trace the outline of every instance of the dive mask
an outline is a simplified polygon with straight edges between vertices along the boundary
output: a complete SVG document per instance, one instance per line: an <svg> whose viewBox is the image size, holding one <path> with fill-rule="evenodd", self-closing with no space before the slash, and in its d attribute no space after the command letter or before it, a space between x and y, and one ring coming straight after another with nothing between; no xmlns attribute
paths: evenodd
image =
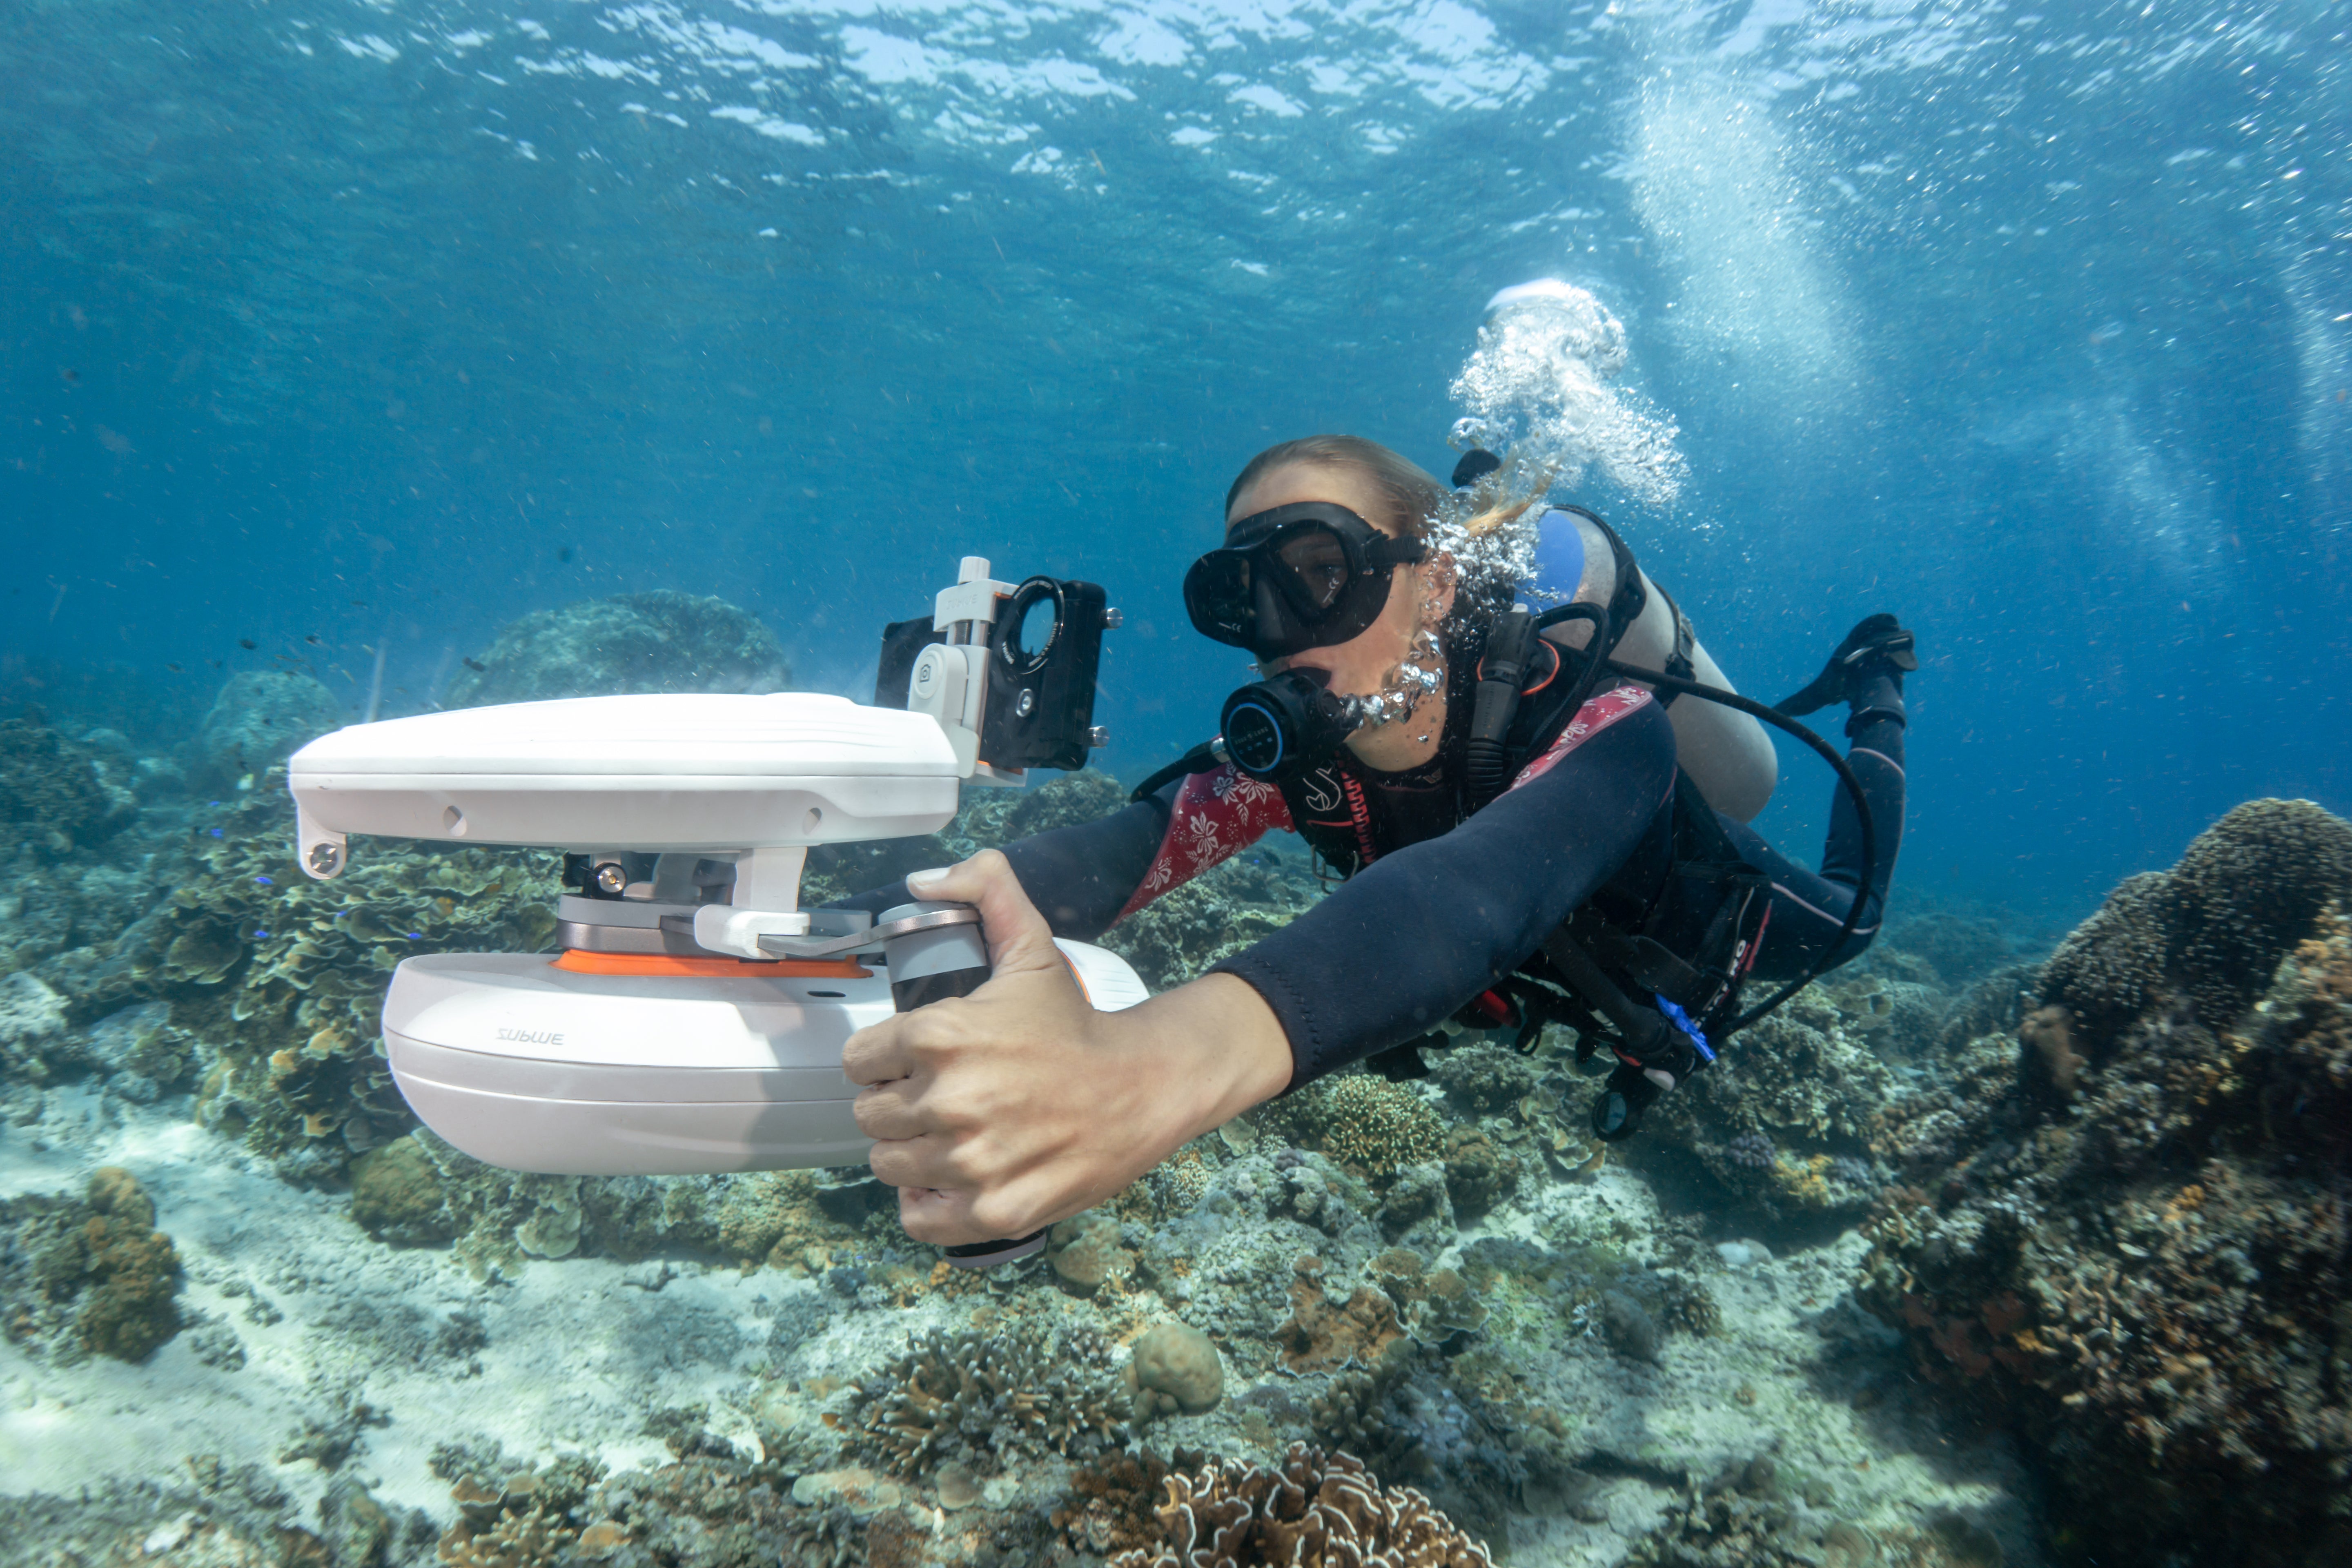
<svg viewBox="0 0 2352 1568"><path fill-rule="evenodd" d="M1202 555L1188 572L1182 592L1191 621L1205 637L1270 659L1348 642L1370 627L1386 605L1394 566L1425 559L1427 547L1419 541L1389 538L1348 508L1330 502L1308 501L1282 506L1239 520L1229 528L1225 546Z"/></svg>

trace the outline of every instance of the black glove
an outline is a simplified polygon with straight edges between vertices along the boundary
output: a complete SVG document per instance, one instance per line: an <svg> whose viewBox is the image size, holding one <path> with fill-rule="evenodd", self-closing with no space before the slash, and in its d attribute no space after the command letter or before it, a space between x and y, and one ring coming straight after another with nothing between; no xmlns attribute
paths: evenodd
<svg viewBox="0 0 2352 1568"><path fill-rule="evenodd" d="M1918 668L1913 632L1900 626L1893 614L1880 613L1867 616L1854 626L1839 644L1821 675L1799 691L1774 705L1779 712L1797 718L1838 701L1853 701L1864 696L1869 686L1880 678L1891 681L1896 697L1900 697L1903 673Z"/></svg>

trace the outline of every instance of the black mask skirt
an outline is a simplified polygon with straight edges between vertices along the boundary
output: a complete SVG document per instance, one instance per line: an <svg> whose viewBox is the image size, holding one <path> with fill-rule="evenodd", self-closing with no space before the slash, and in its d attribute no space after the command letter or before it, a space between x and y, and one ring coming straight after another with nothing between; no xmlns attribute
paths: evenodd
<svg viewBox="0 0 2352 1568"><path fill-rule="evenodd" d="M1386 605L1394 566L1425 559L1424 544L1384 535L1347 507L1310 500L1280 507L1239 520L1230 527L1225 546L1203 554L1188 572L1182 589L1189 616L1202 635L1268 659L1348 642L1370 627Z"/></svg>

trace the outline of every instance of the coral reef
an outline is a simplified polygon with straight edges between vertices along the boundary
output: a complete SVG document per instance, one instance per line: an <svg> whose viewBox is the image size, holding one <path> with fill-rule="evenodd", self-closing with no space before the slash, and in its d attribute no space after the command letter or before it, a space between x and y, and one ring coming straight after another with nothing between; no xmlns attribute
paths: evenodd
<svg viewBox="0 0 2352 1568"><path fill-rule="evenodd" d="M1178 1447L1168 1459L1148 1448L1110 1453L1072 1469L1067 1495L1051 1515L1054 1526L1078 1550L1106 1556L1150 1547L1159 1537L1160 1527L1155 1510L1165 1492L1164 1483L1172 1471L1194 1472L1206 1463L1206 1456L1198 1450Z"/></svg>
<svg viewBox="0 0 2352 1568"><path fill-rule="evenodd" d="M1051 1453L1079 1459L1122 1440L1125 1432L1124 1405L1099 1336L1076 1327L1055 1334L1035 1327L1013 1326L995 1331L935 1331L921 1337L860 1385L854 1431L860 1446L903 1475L920 1476L944 1462L959 1461L982 1473L992 1473L1012 1453Z"/></svg>
<svg viewBox="0 0 2352 1568"><path fill-rule="evenodd" d="M692 1177L566 1177L511 1172L476 1161L421 1128L352 1161L351 1217L373 1236L402 1246L455 1242L455 1254L478 1279L511 1274L530 1259L604 1255L629 1261L656 1253L724 1258L747 1269L765 1266L798 1272L821 1272L858 1231L826 1213L823 1202L824 1173L803 1171Z"/></svg>
<svg viewBox="0 0 2352 1568"><path fill-rule="evenodd" d="M47 1054L55 1048L67 1026L67 1009L63 999L49 986L30 973L17 972L0 980L0 1072L10 1078L28 1078L37 1081L48 1076Z"/></svg>
<svg viewBox="0 0 2352 1568"><path fill-rule="evenodd" d="M169 1000L174 1021L194 1034L210 1065L197 1105L202 1120L289 1163L289 1173L316 1179L340 1175L350 1158L399 1134L413 1122L378 1052L381 1001L389 973L404 956L443 951L539 951L551 938L559 871L553 857L526 852L374 848L335 882L311 882L292 865L292 809L275 771L193 835L188 865L172 896L122 938L113 962L91 971L81 1005L94 1007L144 993Z"/></svg>
<svg viewBox="0 0 2352 1568"><path fill-rule="evenodd" d="M11 865L70 855L76 848L99 844L119 832L137 811L136 798L105 753L74 741L47 724L38 710L29 709L21 717L0 721L0 847L7 849Z"/></svg>
<svg viewBox="0 0 2352 1568"><path fill-rule="evenodd" d="M1116 925L1102 938L1102 944L1124 956L1156 993L1196 978L1218 963L1288 924L1320 897L1320 889L1297 862L1265 851L1255 850L1224 862L1169 893Z"/></svg>
<svg viewBox="0 0 2352 1568"><path fill-rule="evenodd" d="M1298 1443L1292 1445L1277 1468L1227 1459L1165 1478L1166 1500L1157 1510L1162 1536L1157 1545L1127 1551L1112 1561L1116 1568L1349 1568L1378 1563L1386 1568L1469 1568L1492 1563L1488 1552L1411 1487L1384 1487L1358 1460Z"/></svg>
<svg viewBox="0 0 2352 1568"><path fill-rule="evenodd" d="M175 1297L181 1288L181 1265L172 1238L154 1229L155 1205L131 1174L120 1167L102 1167L92 1174L83 1197L32 1194L0 1204L0 1328L11 1341L58 1357L100 1353L131 1362L142 1361L181 1330Z"/></svg>
<svg viewBox="0 0 2352 1568"><path fill-rule="evenodd" d="M969 788L955 818L938 833L909 837L815 847L810 853L802 888L804 907L859 894L904 878L910 871L956 863L984 848L997 847L1031 834L1095 819L1122 807L1126 793L1110 775L1088 769L1067 774L1032 774L1044 780L1024 790Z"/></svg>
<svg viewBox="0 0 2352 1568"><path fill-rule="evenodd" d="M194 782L203 787L225 791L239 786L258 787L263 774L311 739L342 726L349 718L332 692L310 676L293 670L248 671L233 676L222 688L202 722L194 745Z"/></svg>
<svg viewBox="0 0 2352 1568"><path fill-rule="evenodd" d="M1648 1142L1686 1152L1723 1188L1770 1213L1858 1211L1869 1202L1871 1187L1849 1180L1854 1170L1836 1162L1865 1155L1874 1121L1895 1091L1895 1075L1865 1043L1869 1035L1854 1031L1830 991L1814 985L1735 1038L1717 1066L1653 1106L1644 1128ZM1637 1159L1657 1159L1657 1151L1637 1147L1630 1152Z"/></svg>
<svg viewBox="0 0 2352 1568"><path fill-rule="evenodd" d="M717 597L658 590L586 601L527 616L503 628L491 646L451 679L444 705L454 708L599 695L654 692L767 692L787 689L792 681L789 662L772 633L751 615Z"/></svg>
<svg viewBox="0 0 2352 1568"><path fill-rule="evenodd" d="M1540 1074L1534 1061L1517 1052L1498 1045L1482 1041L1439 1051L1430 1075L1458 1103L1477 1113L1489 1113L1515 1105L1536 1088Z"/></svg>
<svg viewBox="0 0 2352 1568"><path fill-rule="evenodd" d="M2121 1557L2181 1552L2256 1564L2333 1562L2352 1549L2352 1524L2341 1504L2352 1469L2352 1384L2341 1373L2347 1331L2338 1303L2352 1279L2352 936L2315 903L2346 829L2294 803L2259 803L2231 813L2169 872L2134 878L2063 945L2043 980L2048 1006L2016 1037L1989 1034L1951 1061L1937 1086L1888 1110L1879 1142L1911 1184L1888 1190L1874 1211L1864 1299L1909 1336L1922 1373L1994 1404L2051 1462L2079 1522ZM2286 961L2250 983L2243 969L2291 943Z"/></svg>

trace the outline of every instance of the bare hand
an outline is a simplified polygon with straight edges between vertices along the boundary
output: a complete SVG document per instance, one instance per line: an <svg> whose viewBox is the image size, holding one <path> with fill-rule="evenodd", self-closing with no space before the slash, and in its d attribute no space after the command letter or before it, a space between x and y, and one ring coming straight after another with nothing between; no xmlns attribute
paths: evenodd
<svg viewBox="0 0 2352 1568"><path fill-rule="evenodd" d="M1287 1044L1272 1012L1245 983L1213 975L1121 1013L1098 1013L1087 1002L1003 855L991 849L908 889L921 898L974 903L981 910L993 975L969 997L943 1000L854 1034L845 1048L845 1071L862 1088L854 1109L860 1129L877 1141L869 1158L877 1178L899 1188L902 1225L917 1240L951 1245L1021 1236L1095 1205L1128 1186L1178 1146L1283 1089L1292 1073Z"/></svg>

